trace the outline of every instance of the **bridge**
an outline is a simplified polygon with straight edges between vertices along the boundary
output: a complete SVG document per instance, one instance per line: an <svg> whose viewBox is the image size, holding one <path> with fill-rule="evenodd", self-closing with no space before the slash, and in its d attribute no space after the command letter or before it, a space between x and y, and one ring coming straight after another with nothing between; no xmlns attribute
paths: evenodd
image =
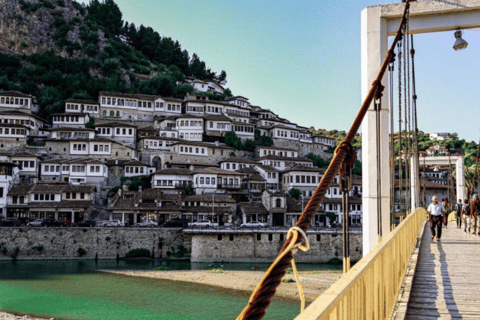
<svg viewBox="0 0 480 320"><path fill-rule="evenodd" d="M414 34L457 30L480 27L480 0L420 1L405 0L401 3L368 7L361 11L362 92L363 103L345 139L337 148L331 163L296 225L290 229L283 247L251 296L247 305L237 319L262 319L287 268L291 265L295 274L294 254L298 251L308 251L309 243L305 233L333 178L340 172L343 197L342 208L348 208L348 193L354 153L351 143L361 124L362 128L363 176L363 258L350 268L349 254L348 219L344 219L344 276L306 308L300 282L297 276L301 302L298 320L323 319L333 320L356 319L480 319L480 237L465 234L452 223L440 241L432 240L426 210L421 207L419 167L423 164L456 164L456 199L466 199L462 156L419 159L414 58ZM395 201L406 204L401 209L401 223L395 227ZM398 100L394 103L394 65L398 62ZM400 186L399 200L395 194L395 179ZM397 154L394 148L394 139L401 142ZM407 172L405 181L400 173ZM394 122L399 121L396 132ZM407 194L403 200L402 189ZM344 215L348 214L348 209L344 209Z"/></svg>

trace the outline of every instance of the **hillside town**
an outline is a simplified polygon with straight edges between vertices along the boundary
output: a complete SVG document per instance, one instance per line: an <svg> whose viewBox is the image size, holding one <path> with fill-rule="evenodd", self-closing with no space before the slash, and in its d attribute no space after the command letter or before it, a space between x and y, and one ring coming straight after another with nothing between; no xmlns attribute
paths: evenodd
<svg viewBox="0 0 480 320"><path fill-rule="evenodd" d="M192 225L201 220L216 226L258 223L263 226L290 226L295 223L323 175L324 169L315 166L310 154L329 160L336 145L334 138L315 134L308 128L291 122L272 111L251 104L247 97L234 96L221 101L208 98L224 94L224 87L218 82L187 79L186 82L194 88L194 94L187 94L183 100L155 95L133 94L101 91L97 100L66 100L63 113L53 113L50 122L37 116L38 110L34 96L15 91L0 91L0 153L2 176L0 190L0 206L2 218L18 218L23 224L38 219L54 219L69 225L85 220L116 221L123 226L141 225L160 226L171 220L180 219ZM326 198L312 224L318 226L331 226L342 221L341 195L337 177L327 193ZM354 176L349 203L351 224L360 226L362 222L362 189L361 176ZM429 192L446 194L446 169L438 173L429 170L423 173L427 179ZM239 144L250 144L251 148L238 148L224 143L227 135L233 136ZM426 153L446 152L437 145ZM133 180L144 182L134 187L129 186ZM446 134L430 135L433 140Z"/></svg>

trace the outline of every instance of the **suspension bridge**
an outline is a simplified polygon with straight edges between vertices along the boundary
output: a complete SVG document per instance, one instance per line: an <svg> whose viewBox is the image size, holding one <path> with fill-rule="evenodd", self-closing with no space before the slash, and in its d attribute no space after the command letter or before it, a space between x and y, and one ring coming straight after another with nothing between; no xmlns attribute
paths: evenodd
<svg viewBox="0 0 480 320"><path fill-rule="evenodd" d="M340 188L343 193L342 205L344 216L348 215L348 191L351 186L351 173L355 159L355 151L352 146L353 139L362 124L363 178L363 258L350 268L349 252L348 219L344 219L344 276L306 308L300 278L296 278L301 300L299 320L322 319L336 320L351 319L480 319L480 238L464 233L453 225L445 231L442 240L432 242L424 207L428 204L420 178L420 168L429 165L447 165L456 170L456 186L452 188L450 199L466 199L464 164L463 156L432 157L420 159L418 148L417 97L415 77L415 34L455 30L455 49L465 48L466 44L461 38L461 29L480 28L480 0L430 1L417 1L405 0L400 3L368 7L361 11L362 24L361 29L362 45L361 49L362 89L363 102L344 141L340 143L329 166L297 223L289 232L286 240L277 257L257 286L237 319L262 319L288 267L296 273L294 255L299 251L309 250L307 231L334 178L340 174ZM396 227L395 203L399 206L401 223ZM398 151L393 147L398 142Z"/></svg>

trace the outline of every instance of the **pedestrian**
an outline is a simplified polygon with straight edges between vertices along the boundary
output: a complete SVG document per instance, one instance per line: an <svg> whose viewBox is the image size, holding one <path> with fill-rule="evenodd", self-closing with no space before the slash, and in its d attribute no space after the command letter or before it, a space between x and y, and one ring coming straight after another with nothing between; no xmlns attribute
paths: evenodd
<svg viewBox="0 0 480 320"><path fill-rule="evenodd" d="M476 193L473 197L473 200L470 204L470 216L472 220L473 228L473 235L477 235L478 220L480 217L480 201L477 194ZM480 235L480 230L479 233Z"/></svg>
<svg viewBox="0 0 480 320"><path fill-rule="evenodd" d="M456 205L456 216L457 228L460 229L461 229L462 219L462 212L463 208L462 199L458 199L458 201Z"/></svg>
<svg viewBox="0 0 480 320"><path fill-rule="evenodd" d="M444 208L444 214L443 218L445 226L446 229L448 226L448 216L450 212L450 205L447 197L442 200L442 204Z"/></svg>
<svg viewBox="0 0 480 320"><path fill-rule="evenodd" d="M437 242L438 241L440 241L442 232L442 218L445 211L445 210L442 204L438 203L438 199L437 195L432 197L432 202L427 209L427 212L429 216L430 227L431 233L432 234L431 239L433 240L436 235Z"/></svg>
<svg viewBox="0 0 480 320"><path fill-rule="evenodd" d="M468 233L472 232L471 231L471 226L470 209L470 205L468 201L468 199L464 199L464 202L462 212L463 217L464 221L464 231L465 235L467 232L467 227L468 229Z"/></svg>

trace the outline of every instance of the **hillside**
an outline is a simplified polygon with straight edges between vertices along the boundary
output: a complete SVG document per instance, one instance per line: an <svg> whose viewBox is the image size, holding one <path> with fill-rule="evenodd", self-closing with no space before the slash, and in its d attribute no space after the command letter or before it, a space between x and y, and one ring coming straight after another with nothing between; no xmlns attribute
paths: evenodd
<svg viewBox="0 0 480 320"><path fill-rule="evenodd" d="M429 135L421 131L420 131L418 136L419 146L419 151L425 151L429 148L437 144L447 146L451 153L459 152L465 154L465 166L469 167L474 164L478 149L478 145L473 141L469 142L464 139L453 138L448 140L435 141L429 140ZM344 131L320 129L316 130L312 127L310 131L329 137L334 138L338 145L346 136L346 132ZM357 148L361 148L362 138L358 133L353 145ZM398 132L395 135L395 155L398 156L399 145L398 136ZM402 145L405 146L405 138L402 138Z"/></svg>
<svg viewBox="0 0 480 320"><path fill-rule="evenodd" d="M87 7L71 0L0 0L0 20L2 24L0 31L0 90L16 90L36 96L41 111L39 115L48 119L52 113L63 111L63 101L68 98L87 99L96 98L100 90L134 93L153 94L183 98L186 93L194 91L191 86L180 84L188 77L222 82L226 83L226 71L216 74L194 53L191 57L188 51L182 48L180 43L168 37L162 37L152 28L123 21L121 11L113 0L98 1L92 0ZM231 95L230 90L226 89L226 94Z"/></svg>

